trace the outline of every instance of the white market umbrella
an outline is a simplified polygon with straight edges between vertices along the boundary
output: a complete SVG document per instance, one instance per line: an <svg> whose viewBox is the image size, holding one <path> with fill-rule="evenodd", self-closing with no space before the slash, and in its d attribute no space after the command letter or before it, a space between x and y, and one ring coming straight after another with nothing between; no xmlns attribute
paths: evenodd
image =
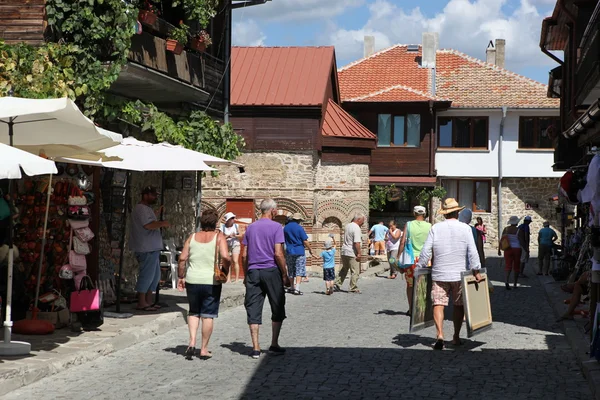
<svg viewBox="0 0 600 400"><path fill-rule="evenodd" d="M0 143L0 179L20 179L22 176L21 169L29 176L52 174L56 174L57 170L54 162L16 148Z"/></svg>
<svg viewBox="0 0 600 400"><path fill-rule="evenodd" d="M50 158L61 157L78 154L83 154L108 148L117 144L122 140L122 136L112 132L100 129L80 111L73 101L67 98L49 99L32 99L12 97L0 97L0 143L9 144L37 155L42 151Z"/></svg>
<svg viewBox="0 0 600 400"><path fill-rule="evenodd" d="M54 162L12 147L0 143L0 179L17 179L21 178L21 168L28 176L43 175L49 175L58 173ZM12 327L12 286L14 257L12 223L12 216L8 216L11 220L9 238L8 268L6 306L6 315L4 325L4 340L0 344L0 355L22 355L29 354L31 347L29 343L23 342L11 341Z"/></svg>
<svg viewBox="0 0 600 400"><path fill-rule="evenodd" d="M67 98L51 99L34 99L10 97L0 97L0 143L7 144L37 155L42 153L51 158L62 157L77 154L84 154L117 145L122 139L121 135L108 131L100 132L93 122L83 115L74 102ZM46 234L52 175L50 172L49 186L42 244L45 249ZM38 280L34 310L37 305L37 299L39 295L39 278ZM10 245L12 250L12 231L13 227L11 218L11 236ZM5 328L8 332L13 323L9 322L7 327L5 323ZM43 255L40 259L40 273L43 260ZM6 351L0 347L0 354ZM12 286L12 275L9 280ZM4 354L17 354L13 352ZM8 352L14 351L9 348Z"/></svg>

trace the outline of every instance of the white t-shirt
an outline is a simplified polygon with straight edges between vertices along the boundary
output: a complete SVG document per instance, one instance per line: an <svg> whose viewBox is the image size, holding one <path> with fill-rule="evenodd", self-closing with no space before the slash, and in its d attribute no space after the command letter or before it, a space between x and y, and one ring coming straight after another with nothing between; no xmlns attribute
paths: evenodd
<svg viewBox="0 0 600 400"><path fill-rule="evenodd" d="M349 256L356 257L360 255L355 253L354 247L354 243L362 243L362 233L360 228L355 222L351 222L345 228L341 253L342 256Z"/></svg>
<svg viewBox="0 0 600 400"><path fill-rule="evenodd" d="M400 231L400 234L397 240L392 237L392 233L394 233L400 229L396 228L393 232L391 229L388 233L388 237L387 246L388 251L395 251L399 249L400 244L402 237L402 231Z"/></svg>
<svg viewBox="0 0 600 400"><path fill-rule="evenodd" d="M234 224L230 227L228 227L224 224L222 224L220 229L226 237L228 236L232 234L239 235L239 230L237 224ZM228 237L227 240L228 247L232 248L233 247L237 245L241 245L238 238L230 238Z"/></svg>
<svg viewBox="0 0 600 400"><path fill-rule="evenodd" d="M461 280L461 272L470 269L481 269L481 264L472 231L470 226L456 220L448 220L435 224L432 228L420 254L418 266L423 268L426 267L433 254L432 277L433 281L450 282L457 282Z"/></svg>

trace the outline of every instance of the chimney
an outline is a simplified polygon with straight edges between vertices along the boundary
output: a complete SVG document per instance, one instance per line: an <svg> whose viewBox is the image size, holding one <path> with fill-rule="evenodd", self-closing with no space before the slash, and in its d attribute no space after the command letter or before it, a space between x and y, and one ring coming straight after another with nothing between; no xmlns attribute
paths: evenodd
<svg viewBox="0 0 600 400"><path fill-rule="evenodd" d="M487 63L495 65L496 63L496 53L497 51L491 39L486 50L486 61Z"/></svg>
<svg viewBox="0 0 600 400"><path fill-rule="evenodd" d="M439 34L436 32L424 32L422 35L422 57L421 66L424 68L430 68L432 69L436 67L436 54L439 47Z"/></svg>
<svg viewBox="0 0 600 400"><path fill-rule="evenodd" d="M498 67L503 68L505 67L505 43L506 43L505 39L496 39L495 41L496 55L495 57L496 61L495 63Z"/></svg>
<svg viewBox="0 0 600 400"><path fill-rule="evenodd" d="M371 56L375 51L375 37L373 36L364 36L364 56L365 58Z"/></svg>

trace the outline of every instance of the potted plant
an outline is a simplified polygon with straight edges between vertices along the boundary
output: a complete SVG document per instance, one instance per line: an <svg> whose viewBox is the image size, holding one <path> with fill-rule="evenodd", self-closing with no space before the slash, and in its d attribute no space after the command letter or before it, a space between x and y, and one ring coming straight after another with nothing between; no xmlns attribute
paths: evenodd
<svg viewBox="0 0 600 400"><path fill-rule="evenodd" d="M201 30L193 37L190 43L190 47L195 50L199 52L204 52L208 46L212 45L212 40L209 35L205 30Z"/></svg>
<svg viewBox="0 0 600 400"><path fill-rule="evenodd" d="M142 3L142 7L139 12L138 16L138 20L142 23L149 25L153 25L155 24L160 13L157 7L153 3L147 0Z"/></svg>
<svg viewBox="0 0 600 400"><path fill-rule="evenodd" d="M188 40L189 31L189 27L182 22L180 22L179 27L174 28L169 32L167 41L166 46L167 50L172 52L178 55L182 53L183 47L187 44Z"/></svg>

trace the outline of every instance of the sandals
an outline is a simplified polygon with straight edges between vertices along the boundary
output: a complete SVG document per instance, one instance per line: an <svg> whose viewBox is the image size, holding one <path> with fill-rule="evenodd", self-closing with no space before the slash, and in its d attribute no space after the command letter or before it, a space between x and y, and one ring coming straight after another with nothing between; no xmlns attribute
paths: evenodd
<svg viewBox="0 0 600 400"><path fill-rule="evenodd" d="M390 279L396 279L397 275L398 274L393 274L395 275L391 275L387 278Z"/></svg>
<svg viewBox="0 0 600 400"><path fill-rule="evenodd" d="M357 290L353 290L349 291L349 293L358 294L362 294L362 292L360 290L356 289Z"/></svg>
<svg viewBox="0 0 600 400"><path fill-rule="evenodd" d="M435 344L434 345L434 350L443 350L444 346L444 340L442 339L437 339Z"/></svg>
<svg viewBox="0 0 600 400"><path fill-rule="evenodd" d="M293 292L291 292L292 294L297 295L303 295L304 293L299 290L293 290Z"/></svg>
<svg viewBox="0 0 600 400"><path fill-rule="evenodd" d="M186 360L192 360L195 353L195 347L188 347L185 352L184 355Z"/></svg>
<svg viewBox="0 0 600 400"><path fill-rule="evenodd" d="M201 360L208 360L212 358L213 357L212 353L210 353L206 355L200 355L199 358Z"/></svg>

